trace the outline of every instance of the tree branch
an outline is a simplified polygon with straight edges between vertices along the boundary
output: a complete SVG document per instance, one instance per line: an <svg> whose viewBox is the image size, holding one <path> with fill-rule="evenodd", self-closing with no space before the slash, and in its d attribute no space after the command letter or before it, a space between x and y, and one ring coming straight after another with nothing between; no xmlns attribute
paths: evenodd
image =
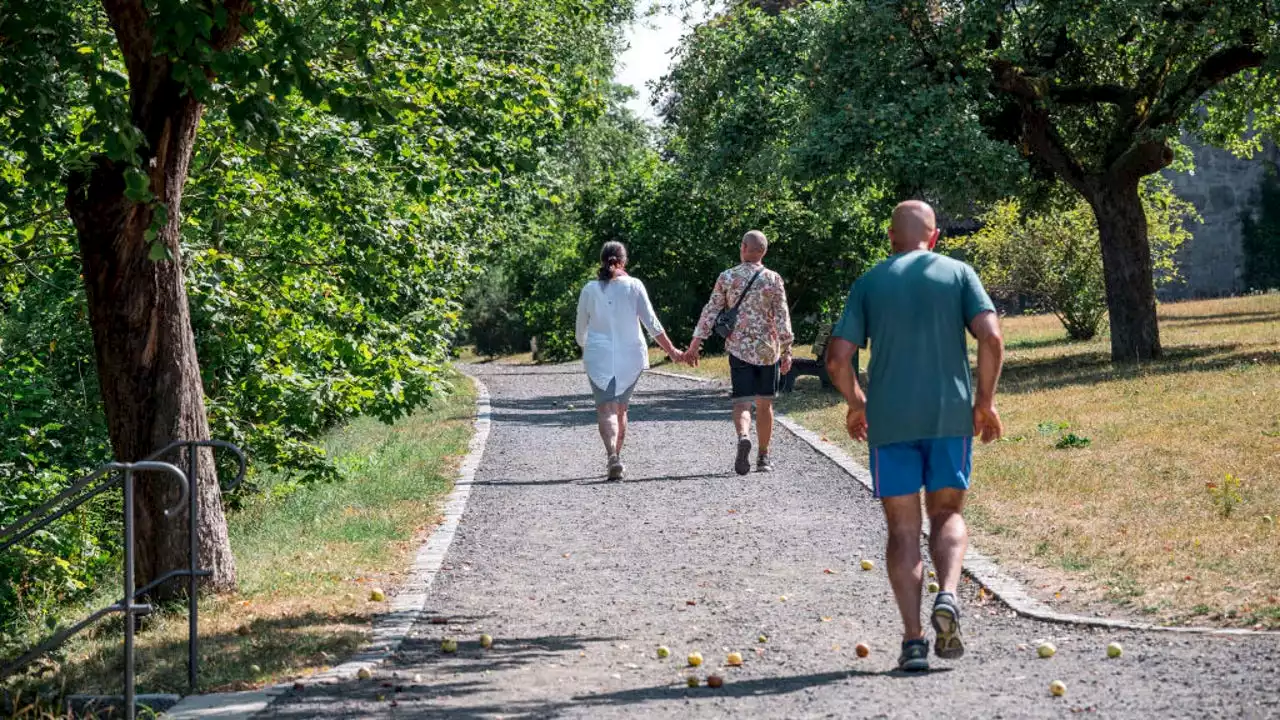
<svg viewBox="0 0 1280 720"><path fill-rule="evenodd" d="M1128 88L1119 85L1104 84L1100 85L1083 85L1054 87L1050 89L1049 96L1055 103L1063 105L1078 105L1102 103L1111 104L1126 107L1132 107L1136 101L1135 94Z"/></svg>
<svg viewBox="0 0 1280 720"><path fill-rule="evenodd" d="M142 0L102 0L103 7L114 30L131 79L148 65L153 54L154 38L148 26L148 14Z"/></svg>
<svg viewBox="0 0 1280 720"><path fill-rule="evenodd" d="M1206 58L1195 71L1190 74L1182 85L1157 102L1140 129L1152 129L1177 122L1187 113L1198 99L1222 82L1243 70L1261 66L1268 56L1253 46L1235 46L1218 51Z"/></svg>
<svg viewBox="0 0 1280 720"><path fill-rule="evenodd" d="M1023 153L1043 164L1078 191L1087 196L1091 193L1086 171L1071 153L1054 127L1043 102L1045 95L1045 81L1024 76L1010 61L996 60L991 64L996 90L1014 98L1021 111L1021 136Z"/></svg>

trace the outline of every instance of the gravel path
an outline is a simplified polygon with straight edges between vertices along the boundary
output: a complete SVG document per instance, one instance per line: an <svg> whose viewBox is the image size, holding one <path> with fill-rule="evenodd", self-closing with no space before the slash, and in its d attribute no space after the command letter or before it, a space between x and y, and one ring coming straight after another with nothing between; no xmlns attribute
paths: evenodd
<svg viewBox="0 0 1280 720"><path fill-rule="evenodd" d="M883 569L884 520L865 488L780 427L773 451L776 472L739 478L731 472L733 439L724 392L674 378L645 376L635 396L627 452L628 482L603 482L604 460L581 366L532 367L488 365L475 367L492 393L494 425L468 508L421 620L397 657L371 681L348 680L285 694L266 713L275 717L551 718L1062 717L1091 713L1101 717L1280 717L1280 639L1177 636L1078 629L1018 619L996 602L981 603L966 589L968 656L956 662L934 661L933 673L906 677L894 671L900 626ZM698 677L715 672L726 678L723 688L685 688L685 656L696 649L707 659ZM1036 659L1035 645L1051 639L1059 650L1051 660ZM1108 661L1104 649L1111 640L1124 643L1124 657ZM442 654L439 641L447 635L460 639L457 654ZM1053 699L1047 688L1055 678L1067 683L1067 696ZM746 656L743 668L724 667L730 649ZM496 638L490 651L478 646L481 631ZM854 646L869 643L870 657L857 659ZM858 569L863 556L876 562L870 573ZM656 659L658 645L669 646L672 657Z"/></svg>

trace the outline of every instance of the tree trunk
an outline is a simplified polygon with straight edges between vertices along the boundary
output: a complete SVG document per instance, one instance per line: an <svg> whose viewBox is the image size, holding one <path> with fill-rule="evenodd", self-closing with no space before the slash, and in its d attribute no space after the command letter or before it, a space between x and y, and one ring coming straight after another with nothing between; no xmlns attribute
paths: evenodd
<svg viewBox="0 0 1280 720"><path fill-rule="evenodd" d="M1137 181L1113 181L1099 183L1091 194L1090 200L1099 230L1111 334L1112 362L1139 362L1158 358L1161 354L1152 263L1145 215L1139 195Z"/></svg>
<svg viewBox="0 0 1280 720"><path fill-rule="evenodd" d="M125 195L124 166L100 156L90 171L70 177L66 204L77 230L100 381L110 436L119 461L136 461L175 440L201 440L209 437L204 397L184 283L179 242L181 199L203 107L170 78L167 63L159 62L150 77L132 77L134 122L146 135L151 190L168 209L168 219L157 235L171 258L154 262L146 235L155 214L151 205L131 202ZM163 511L179 502L175 481L166 476L139 477L136 512L138 581L140 585L187 564L189 515L183 507L167 518ZM198 494L201 515L198 527L200 566L213 572L203 585L217 591L235 588L235 568L210 450L202 450L199 474L190 491ZM155 593L161 599L179 594L182 586L174 581ZM187 459L176 454L164 459L187 471Z"/></svg>

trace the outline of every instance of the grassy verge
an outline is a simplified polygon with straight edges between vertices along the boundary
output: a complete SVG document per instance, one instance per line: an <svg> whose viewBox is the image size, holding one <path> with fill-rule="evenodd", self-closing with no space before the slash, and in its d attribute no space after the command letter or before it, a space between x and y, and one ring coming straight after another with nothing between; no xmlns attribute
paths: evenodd
<svg viewBox="0 0 1280 720"><path fill-rule="evenodd" d="M391 425L364 418L330 434L323 443L342 471L343 481L285 491L287 484L267 482L268 491L229 518L230 539L238 562L240 590L234 595L201 598L201 690L206 691L247 689L320 670L355 650L368 636L371 616L387 604L370 600L371 590L395 587L421 539L439 520L439 500L451 490L454 473L473 431L474 391L470 381L455 375L454 393L428 409ZM40 681L26 685L26 692L64 687L75 692L118 692L122 675L120 620L105 622L65 647ZM139 690L146 692L186 692L186 608L175 608L150 618L137 644Z"/></svg>
<svg viewBox="0 0 1280 720"><path fill-rule="evenodd" d="M1160 312L1165 359L1135 369L1110 365L1108 338L1072 344L1052 317L1021 317L1004 319L1008 356L998 403L1006 425L1006 440L978 449L969 515L978 545L1024 579L1040 598L1060 606L1109 614L1118 610L1166 623L1199 622L1280 628L1280 448L1280 295L1162 305ZM803 378L779 406L797 420L865 459L865 447L849 441L843 431L844 407L834 394L821 391L814 378ZM728 375L721 363L707 361L702 372Z"/></svg>

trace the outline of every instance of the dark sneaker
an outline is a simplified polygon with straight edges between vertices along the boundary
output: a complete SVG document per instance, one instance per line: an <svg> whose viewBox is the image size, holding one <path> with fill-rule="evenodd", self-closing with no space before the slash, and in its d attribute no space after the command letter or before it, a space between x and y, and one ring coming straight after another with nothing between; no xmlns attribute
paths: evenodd
<svg viewBox="0 0 1280 720"><path fill-rule="evenodd" d="M907 640L902 643L902 649L898 664L900 670L908 672L923 672L929 669L928 655L929 651L928 641L924 639Z"/></svg>
<svg viewBox="0 0 1280 720"><path fill-rule="evenodd" d="M750 471L750 454L752 447L751 439L743 437L738 440L737 453L734 467L737 474L742 475L747 475Z"/></svg>
<svg viewBox="0 0 1280 720"><path fill-rule="evenodd" d="M625 467L618 455L613 455L609 457L608 468L608 474L607 476L609 480L620 480L624 478L625 472Z"/></svg>
<svg viewBox="0 0 1280 720"><path fill-rule="evenodd" d="M932 613L931 622L936 632L935 647L935 654L939 657L945 659L956 659L962 657L964 653L960 622L960 612L957 601L953 593L947 592L942 592L937 595Z"/></svg>
<svg viewBox="0 0 1280 720"><path fill-rule="evenodd" d="M756 468L757 472L772 472L773 468L768 453L759 453L757 460L757 464Z"/></svg>

